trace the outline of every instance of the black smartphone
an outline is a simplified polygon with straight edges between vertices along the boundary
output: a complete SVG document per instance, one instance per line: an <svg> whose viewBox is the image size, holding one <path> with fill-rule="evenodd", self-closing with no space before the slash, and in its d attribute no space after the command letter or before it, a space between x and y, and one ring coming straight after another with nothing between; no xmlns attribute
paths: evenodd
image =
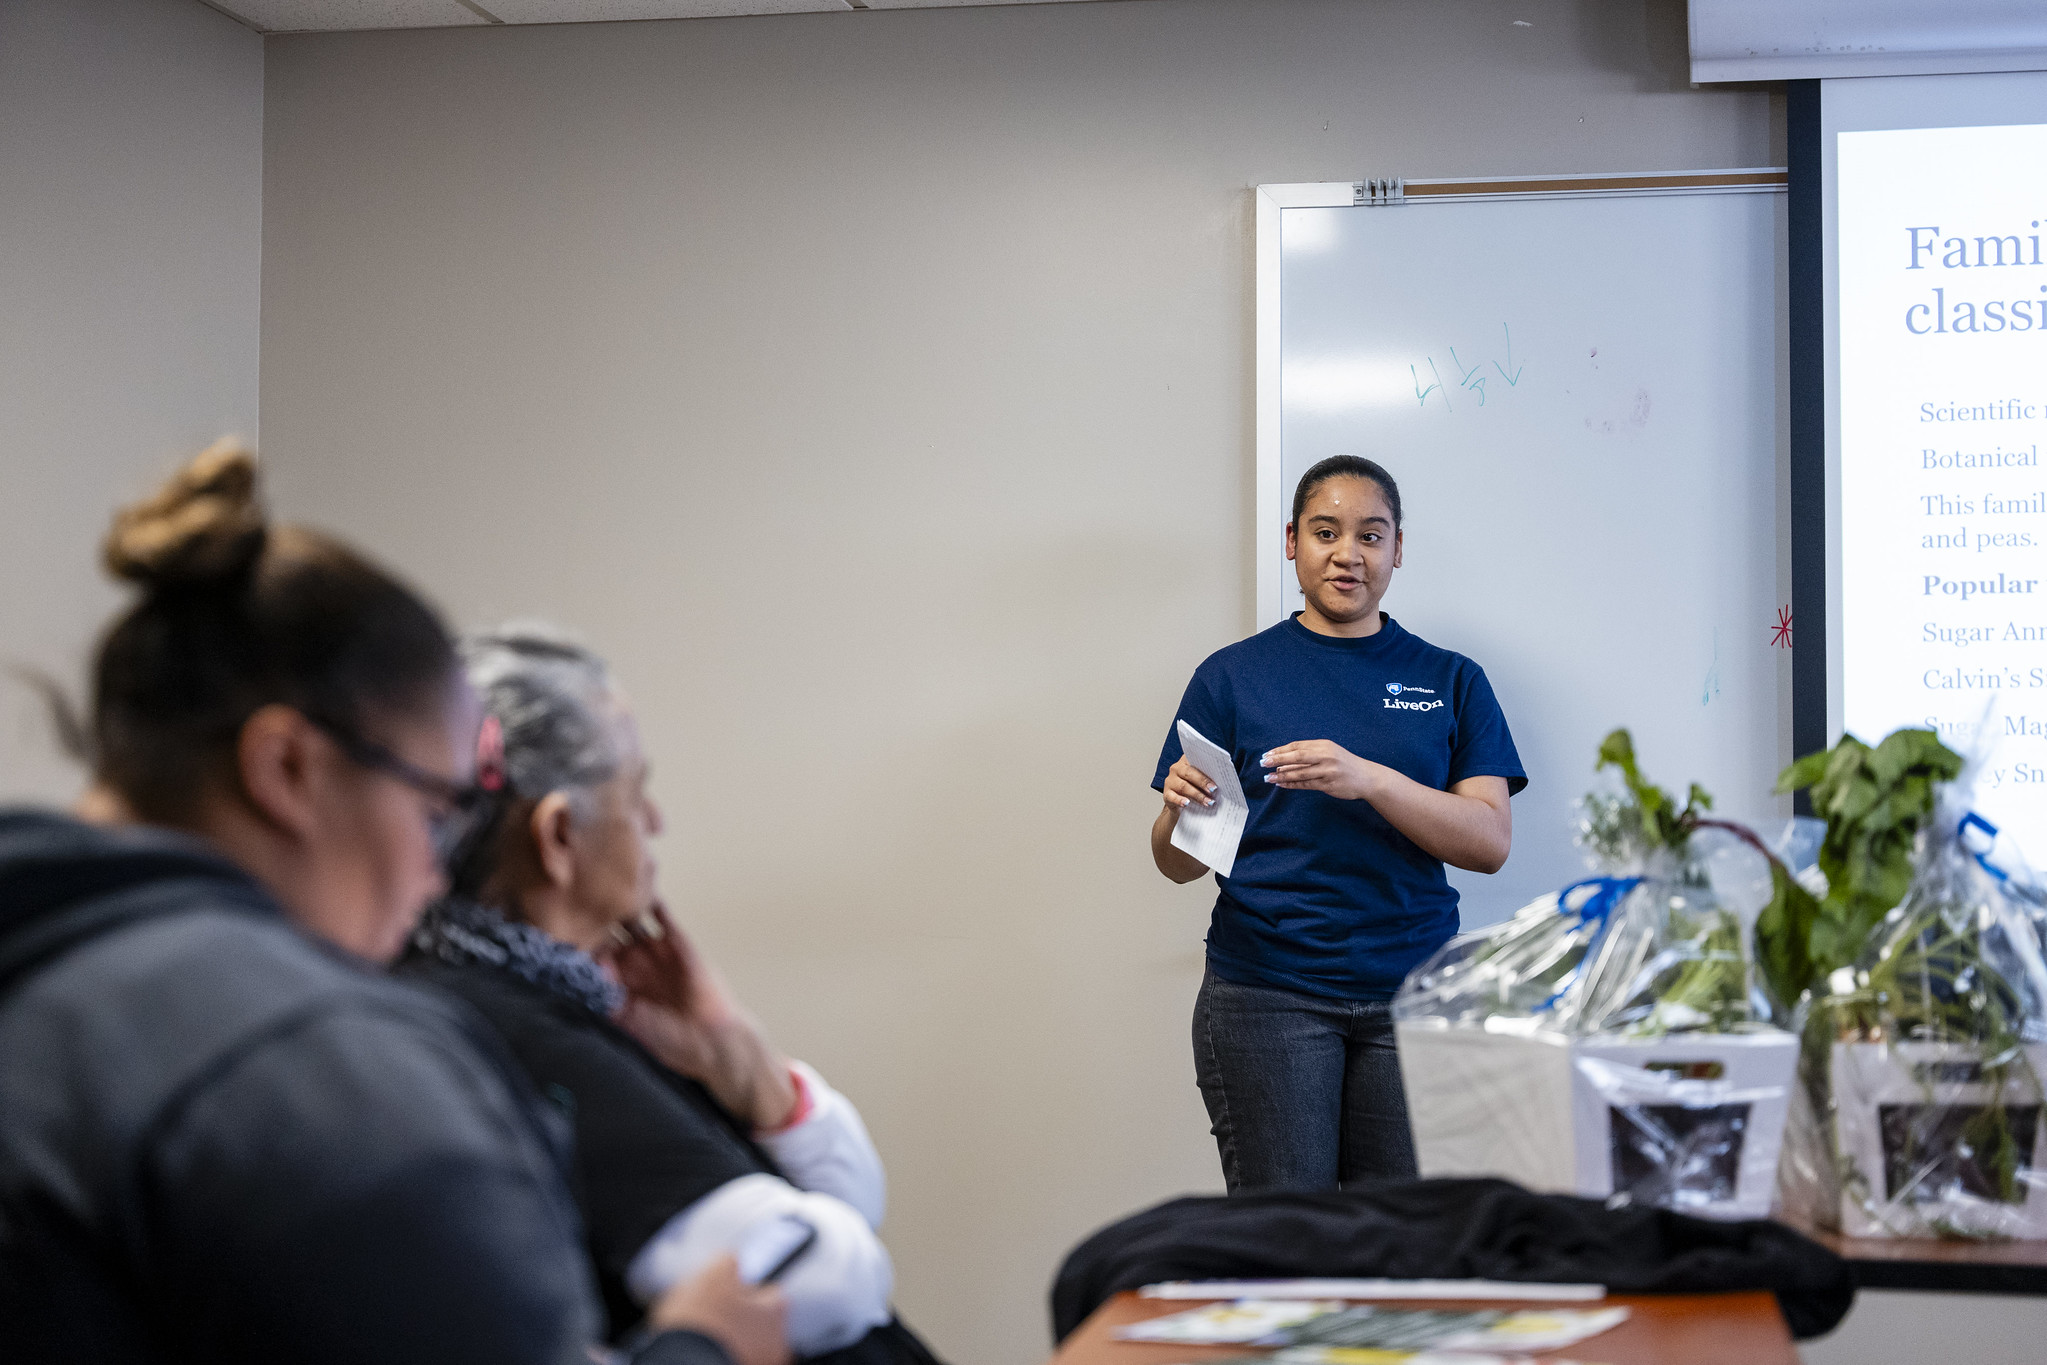
<svg viewBox="0 0 2047 1365"><path fill-rule="evenodd" d="M819 1232L810 1222L793 1214L782 1214L764 1223L747 1235L735 1252L740 1277L745 1283L757 1285L773 1283L785 1274L816 1242Z"/></svg>

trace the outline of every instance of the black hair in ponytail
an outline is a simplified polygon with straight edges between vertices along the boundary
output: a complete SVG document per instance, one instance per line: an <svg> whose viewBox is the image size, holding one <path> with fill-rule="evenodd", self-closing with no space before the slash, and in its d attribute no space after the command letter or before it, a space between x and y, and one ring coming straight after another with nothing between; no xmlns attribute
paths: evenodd
<svg viewBox="0 0 2047 1365"><path fill-rule="evenodd" d="M260 707L280 702L359 734L379 716L425 714L444 697L458 666L450 635L434 610L406 585L335 538L302 527L271 527L264 513L255 458L240 447L224 441L200 454L150 499L117 514L102 551L108 572L141 588L142 596L110 628L97 652L87 739L98 779L118 793L145 819L174 822L186 817L202 791L232 774L234 750L243 724Z"/></svg>

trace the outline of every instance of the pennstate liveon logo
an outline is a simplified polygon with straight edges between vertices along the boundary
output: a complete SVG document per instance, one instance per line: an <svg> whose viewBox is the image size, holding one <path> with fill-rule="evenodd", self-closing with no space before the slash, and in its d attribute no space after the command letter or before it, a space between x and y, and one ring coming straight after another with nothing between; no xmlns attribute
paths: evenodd
<svg viewBox="0 0 2047 1365"><path fill-rule="evenodd" d="M1399 699L1402 693L1418 693L1433 696L1434 689L1410 685L1404 685L1397 682L1390 682L1385 685L1389 696L1382 699L1383 708L1416 711L1430 711L1444 706L1443 700L1439 698L1427 701L1408 701Z"/></svg>

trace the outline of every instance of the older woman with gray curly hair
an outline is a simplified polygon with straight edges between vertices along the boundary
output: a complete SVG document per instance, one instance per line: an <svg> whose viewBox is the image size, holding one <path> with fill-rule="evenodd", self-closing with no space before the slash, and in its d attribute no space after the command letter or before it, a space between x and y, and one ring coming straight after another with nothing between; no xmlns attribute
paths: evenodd
<svg viewBox="0 0 2047 1365"><path fill-rule="evenodd" d="M778 1052L658 901L653 840L662 828L632 707L599 657L551 628L522 624L465 642L466 671L486 710L479 780L495 789L487 809L450 858L450 894L426 913L401 970L460 995L496 1028L537 1084L574 1123L586 1238L615 1336L627 1336L663 1289L728 1251L744 1253L775 1225L816 1230L782 1278L791 1347L801 1356L845 1365L930 1365L933 1357L891 1314L892 1265L876 1234L886 1201L883 1168L855 1107L809 1067Z"/></svg>

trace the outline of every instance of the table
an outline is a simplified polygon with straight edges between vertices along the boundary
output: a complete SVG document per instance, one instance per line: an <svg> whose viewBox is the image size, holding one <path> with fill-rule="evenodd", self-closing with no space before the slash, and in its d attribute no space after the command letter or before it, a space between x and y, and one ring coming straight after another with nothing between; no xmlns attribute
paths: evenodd
<svg viewBox="0 0 2047 1365"><path fill-rule="evenodd" d="M1787 1223L1852 1263L1861 1290L1904 1290L2011 1295L2047 1295L2047 1240L1994 1243L1916 1239L1857 1238L1813 1228L1786 1218Z"/></svg>
<svg viewBox="0 0 2047 1365"><path fill-rule="evenodd" d="M1633 1310L1628 1322L1556 1354L1603 1365L1799 1365L1799 1357L1772 1294L1757 1292L1683 1295L1612 1295L1601 1301L1531 1305L1525 1301L1387 1302L1384 1306L1448 1308L1590 1308L1624 1305ZM1170 1365L1245 1354L1244 1347L1196 1347L1115 1341L1110 1333L1115 1327L1199 1306L1201 1302L1146 1299L1125 1291L1101 1306L1057 1351L1051 1365Z"/></svg>

